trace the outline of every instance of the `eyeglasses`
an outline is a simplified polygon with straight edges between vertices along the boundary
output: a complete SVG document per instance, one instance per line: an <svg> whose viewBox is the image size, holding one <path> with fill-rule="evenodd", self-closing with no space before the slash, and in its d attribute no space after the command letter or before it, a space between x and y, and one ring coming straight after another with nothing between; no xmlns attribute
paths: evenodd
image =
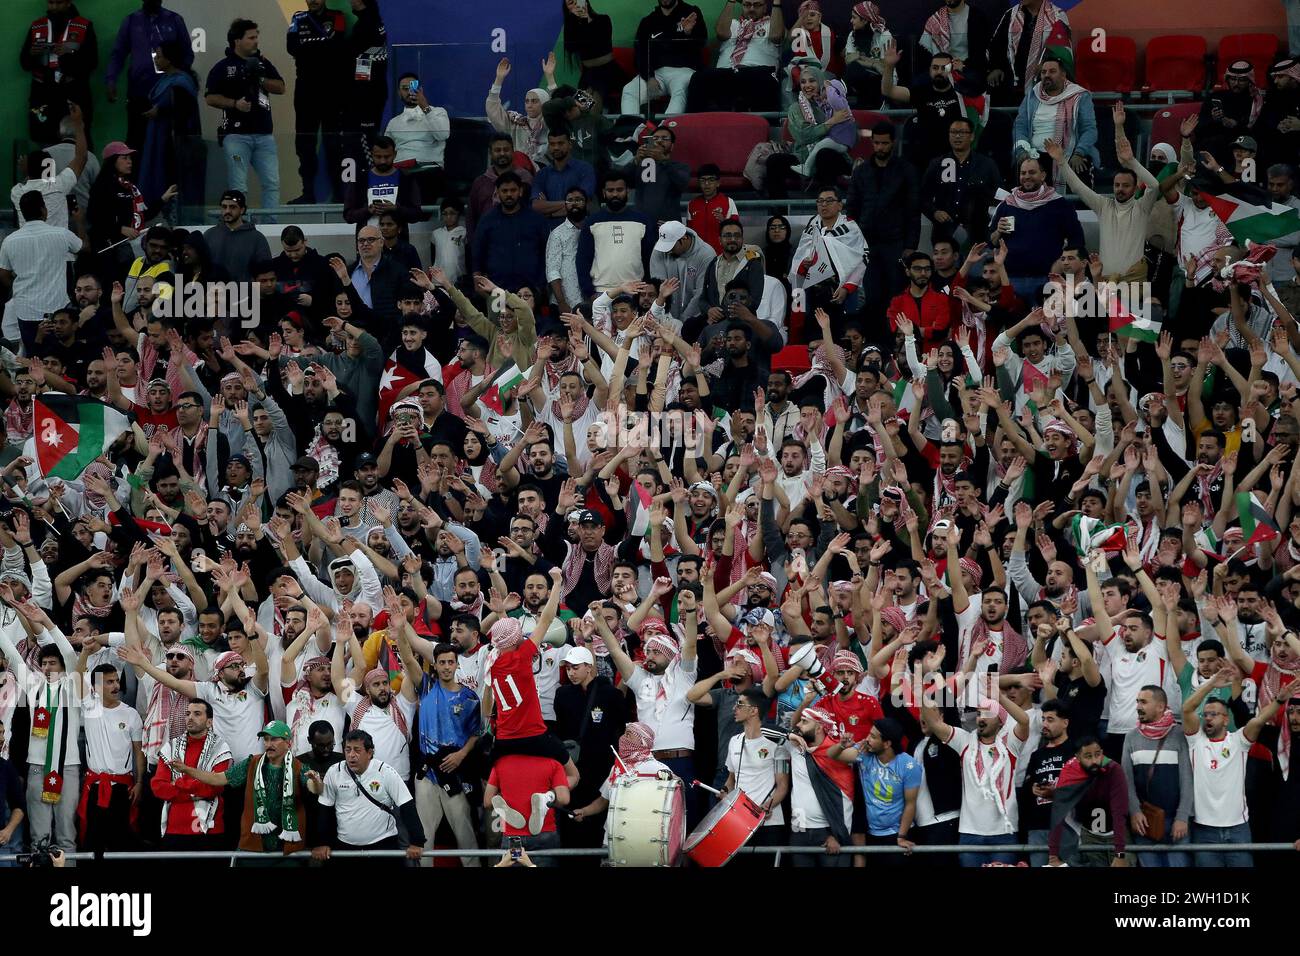
<svg viewBox="0 0 1300 956"><path fill-rule="evenodd" d="M165 655L165 660L178 660L186 658L188 655L177 653L169 653Z"/></svg>
<svg viewBox="0 0 1300 956"><path fill-rule="evenodd" d="M184 410L197 409L202 407L197 404L193 403L185 403L176 405L176 410Z"/></svg>
<svg viewBox="0 0 1300 956"><path fill-rule="evenodd" d="M363 237L356 240L358 244L370 244L375 243L381 241L379 237Z"/></svg>
<svg viewBox="0 0 1300 956"><path fill-rule="evenodd" d="M816 205L827 205L840 202L841 200L837 197L820 197L816 199Z"/></svg>

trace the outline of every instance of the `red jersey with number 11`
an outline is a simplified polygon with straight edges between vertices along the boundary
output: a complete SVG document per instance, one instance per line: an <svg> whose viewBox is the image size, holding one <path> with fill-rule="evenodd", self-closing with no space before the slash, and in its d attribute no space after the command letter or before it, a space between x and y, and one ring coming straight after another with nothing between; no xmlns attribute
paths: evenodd
<svg viewBox="0 0 1300 956"><path fill-rule="evenodd" d="M525 738L544 734L547 730L543 719L533 671L533 658L539 654L538 646L528 639L523 639L516 647L497 656L490 669L490 677L494 700L497 738L501 740Z"/></svg>

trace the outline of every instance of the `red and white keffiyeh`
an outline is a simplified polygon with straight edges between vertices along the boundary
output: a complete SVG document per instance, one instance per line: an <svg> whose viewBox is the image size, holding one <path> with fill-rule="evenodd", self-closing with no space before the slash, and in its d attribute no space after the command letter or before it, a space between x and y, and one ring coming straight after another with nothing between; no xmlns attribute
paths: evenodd
<svg viewBox="0 0 1300 956"><path fill-rule="evenodd" d="M1027 90L1037 82L1038 69L1044 55L1047 41L1057 23L1063 23L1068 31L1069 25L1068 16L1048 0L1044 0L1035 20L1034 34L1031 38L1026 64L1025 86ZM1025 27L1025 10L1023 4L1018 4L1012 13L1008 29L1008 37L1007 58L1009 63L1015 63L1016 55Z"/></svg>

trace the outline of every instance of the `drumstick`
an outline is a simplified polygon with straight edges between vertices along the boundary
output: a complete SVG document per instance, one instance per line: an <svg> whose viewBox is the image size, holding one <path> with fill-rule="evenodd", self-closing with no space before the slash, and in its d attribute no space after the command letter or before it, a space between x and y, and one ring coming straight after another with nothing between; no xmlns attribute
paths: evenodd
<svg viewBox="0 0 1300 956"><path fill-rule="evenodd" d="M693 786L698 787L707 791L716 796L722 796L722 791L714 788L703 783L697 779L692 782Z"/></svg>

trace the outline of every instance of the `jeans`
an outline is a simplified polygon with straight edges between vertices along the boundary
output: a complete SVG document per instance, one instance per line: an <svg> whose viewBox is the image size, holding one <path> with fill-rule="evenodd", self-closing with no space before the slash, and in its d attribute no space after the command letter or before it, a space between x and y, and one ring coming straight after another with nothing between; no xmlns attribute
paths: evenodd
<svg viewBox="0 0 1300 956"><path fill-rule="evenodd" d="M520 837L525 851L531 851L545 849L559 849L561 845L558 831L551 831ZM530 855L530 860L538 867L558 867L560 858L547 856L539 856L533 859Z"/></svg>
<svg viewBox="0 0 1300 956"><path fill-rule="evenodd" d="M1145 868L1186 868L1191 866L1191 854L1186 852L1166 853L1137 854L1138 865ZM1137 846L1186 846L1189 841L1189 835L1179 840L1173 840L1171 835L1167 831L1165 839L1157 841L1139 834L1133 834L1133 843Z"/></svg>
<svg viewBox="0 0 1300 956"><path fill-rule="evenodd" d="M1250 826L1247 822L1229 827L1215 827L1193 822L1191 826L1191 844L1245 844L1251 842ZM1224 853L1195 852L1195 867L1200 868L1249 867L1253 865L1252 854L1246 850Z"/></svg>
<svg viewBox="0 0 1300 956"><path fill-rule="evenodd" d="M685 113L690 82L695 71L687 67L662 67L654 71L653 78L657 80L661 88L667 91L670 97L667 114ZM648 85L645 79L637 75L623 88L621 96L621 112L626 115L638 114L647 100L648 92Z"/></svg>
<svg viewBox="0 0 1300 956"><path fill-rule="evenodd" d="M63 788L60 800L54 804L45 803L41 799L44 777L44 766L37 764L29 764L27 782L27 821L32 845L44 837L49 837L51 849L57 848L68 854L76 850L76 811L80 794L81 775L79 765L65 766ZM74 866L76 861L68 860L66 866Z"/></svg>
<svg viewBox="0 0 1300 956"><path fill-rule="evenodd" d="M964 868L978 867L994 862L1012 864L1016 862L1014 853L990 853L968 852L964 851L958 854L960 866ZM990 835L984 835L960 832L958 842L963 846L987 846L1013 843L1017 840L1014 833Z"/></svg>
<svg viewBox="0 0 1300 956"><path fill-rule="evenodd" d="M1063 830L1060 847L1060 859L1064 862L1075 866L1079 855L1077 851L1078 839L1077 834L1067 826ZM1033 846L1040 846L1046 848L1049 844L1050 829L1030 829L1027 834L1027 843ZM1045 852L1032 852L1029 861L1031 867L1042 867L1048 865L1049 853Z"/></svg>
<svg viewBox="0 0 1300 956"><path fill-rule="evenodd" d="M23 824L19 824L14 833L6 843L0 843L0 857L24 852ZM16 867L16 862L0 860L0 868L9 868ZM5 813L3 818L7 818L9 814Z"/></svg>
<svg viewBox="0 0 1300 956"><path fill-rule="evenodd" d="M707 792L691 785L696 778L693 754L691 756L663 759L659 760L682 780L688 833L695 828L706 812L703 798L707 795Z"/></svg>
<svg viewBox="0 0 1300 956"><path fill-rule="evenodd" d="M1043 300L1043 289L1047 279L1047 276L1014 276L1010 278L1012 287L1017 295L1027 303L1035 305Z"/></svg>
<svg viewBox="0 0 1300 956"><path fill-rule="evenodd" d="M230 134L225 137L222 146L227 166L227 188L248 193L248 171L250 167L256 171L261 188L261 207L279 206L280 202L280 192L278 154L274 137L269 134Z"/></svg>

